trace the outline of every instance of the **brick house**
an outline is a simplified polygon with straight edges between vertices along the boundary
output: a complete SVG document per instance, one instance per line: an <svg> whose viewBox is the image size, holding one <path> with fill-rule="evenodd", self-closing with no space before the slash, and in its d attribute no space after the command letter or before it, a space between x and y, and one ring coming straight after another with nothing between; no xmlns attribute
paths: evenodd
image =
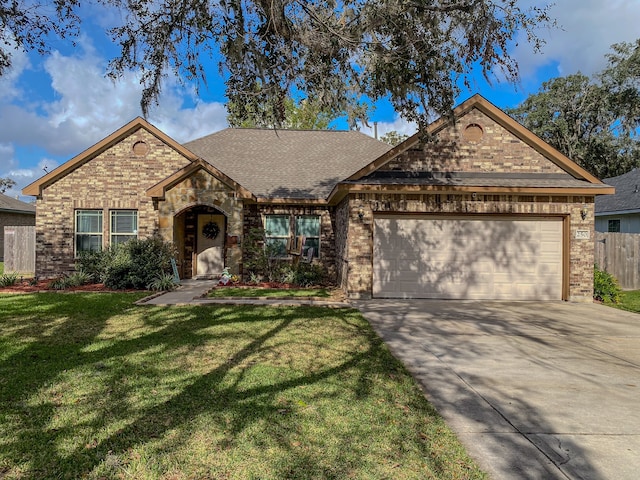
<svg viewBox="0 0 640 480"><path fill-rule="evenodd" d="M37 198L37 275L47 277L71 270L78 250L98 248L136 236L158 234L176 246L182 278L217 275L224 266L242 274L242 240L253 226L268 230L271 242L285 246L290 238L305 234L305 250L334 274L337 283L353 298L389 297L400 298L523 299L587 301L592 299L594 196L614 191L478 95L457 106L451 118L443 118L428 126L428 136L417 134L393 148L358 132L228 129L181 145L139 117L22 190Z"/></svg>
<svg viewBox="0 0 640 480"><path fill-rule="evenodd" d="M8 196L0 193L0 261L4 261L4 226L31 226L35 225L36 212L36 208L34 204L26 203Z"/></svg>

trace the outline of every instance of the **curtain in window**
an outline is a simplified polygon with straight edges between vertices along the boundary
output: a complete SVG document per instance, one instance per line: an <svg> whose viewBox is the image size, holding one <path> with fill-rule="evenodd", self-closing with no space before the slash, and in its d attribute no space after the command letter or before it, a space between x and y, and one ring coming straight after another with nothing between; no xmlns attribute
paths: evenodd
<svg viewBox="0 0 640 480"><path fill-rule="evenodd" d="M305 236L305 243L303 247L303 255L307 254L309 248L313 248L313 257L319 257L320 237L320 216L298 216L295 220L295 224L296 236Z"/></svg>
<svg viewBox="0 0 640 480"><path fill-rule="evenodd" d="M289 215L268 215L265 219L265 228L267 245L275 250L275 255L282 256L286 255L286 248L288 239L290 234L289 225Z"/></svg>

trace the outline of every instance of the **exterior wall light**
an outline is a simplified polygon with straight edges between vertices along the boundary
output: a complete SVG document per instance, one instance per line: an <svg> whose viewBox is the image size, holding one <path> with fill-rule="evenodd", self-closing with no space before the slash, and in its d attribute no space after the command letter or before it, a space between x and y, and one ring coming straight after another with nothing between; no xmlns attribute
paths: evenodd
<svg viewBox="0 0 640 480"><path fill-rule="evenodd" d="M364 216L364 210L361 206L358 210L358 218L361 220L363 220Z"/></svg>
<svg viewBox="0 0 640 480"><path fill-rule="evenodd" d="M588 214L588 210L587 210L586 206L583 205L582 209L581 209L580 213L582 220L585 220Z"/></svg>

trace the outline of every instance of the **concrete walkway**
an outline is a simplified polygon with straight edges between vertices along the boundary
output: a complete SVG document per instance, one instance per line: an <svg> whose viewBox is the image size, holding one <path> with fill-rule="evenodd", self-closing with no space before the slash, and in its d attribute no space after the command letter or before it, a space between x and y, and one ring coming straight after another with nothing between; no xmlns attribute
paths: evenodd
<svg viewBox="0 0 640 480"><path fill-rule="evenodd" d="M630 480L640 478L640 315L594 304L517 302L390 301L375 300L356 304L395 354L409 369L422 386L425 393L482 468L494 479L547 479Z"/></svg>
<svg viewBox="0 0 640 480"><path fill-rule="evenodd" d="M243 298L239 297L209 298L205 295L218 284L218 280L206 280L188 279L181 281L181 285L175 290L148 297L139 301L138 304L166 306L173 305L204 305L211 304L253 305L288 306L320 306L336 308L351 307L347 303L318 299L285 299Z"/></svg>

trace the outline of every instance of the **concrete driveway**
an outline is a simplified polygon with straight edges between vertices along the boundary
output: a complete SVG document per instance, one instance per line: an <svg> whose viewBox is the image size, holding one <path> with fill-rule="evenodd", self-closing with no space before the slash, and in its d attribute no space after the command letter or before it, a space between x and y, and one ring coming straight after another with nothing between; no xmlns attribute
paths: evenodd
<svg viewBox="0 0 640 480"><path fill-rule="evenodd" d="M479 464L495 479L640 479L640 316L595 304L512 302L475 302L411 300L373 300L356 304L391 349L421 383L426 395L443 416Z"/></svg>

